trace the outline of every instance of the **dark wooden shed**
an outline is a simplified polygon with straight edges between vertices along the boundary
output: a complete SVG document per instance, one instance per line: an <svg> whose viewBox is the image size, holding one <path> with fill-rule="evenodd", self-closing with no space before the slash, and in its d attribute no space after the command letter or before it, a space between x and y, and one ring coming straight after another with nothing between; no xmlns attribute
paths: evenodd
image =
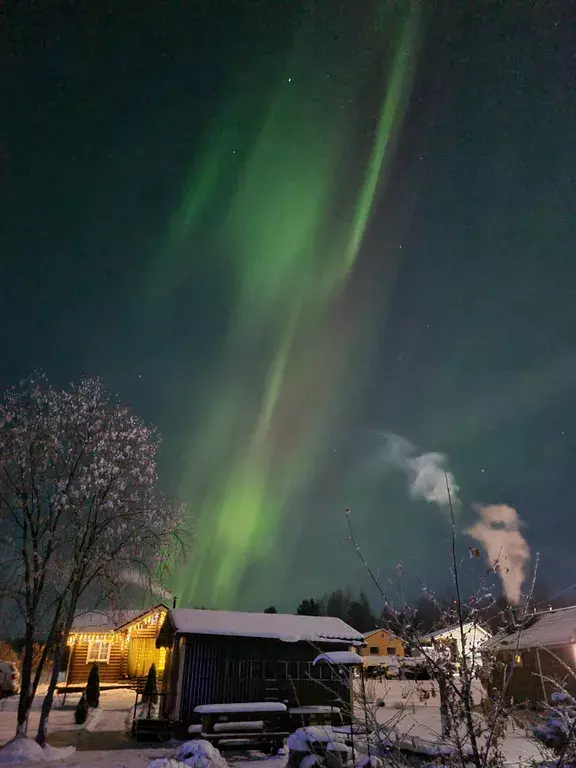
<svg viewBox="0 0 576 768"><path fill-rule="evenodd" d="M179 725L181 731L199 719L193 712L197 705L251 702L280 701L290 706L333 705L337 699L350 702L349 674L325 664L312 665L313 660L321 652L346 649L364 644L363 636L337 618L183 609L170 610L157 638L157 646L166 648L166 670L164 678L164 715Z"/></svg>

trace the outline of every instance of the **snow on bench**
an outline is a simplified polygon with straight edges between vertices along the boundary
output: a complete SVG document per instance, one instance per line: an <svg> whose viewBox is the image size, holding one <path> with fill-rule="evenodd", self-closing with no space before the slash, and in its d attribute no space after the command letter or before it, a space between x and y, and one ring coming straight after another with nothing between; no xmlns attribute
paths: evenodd
<svg viewBox="0 0 576 768"><path fill-rule="evenodd" d="M264 722L260 720L258 721L241 721L235 722L215 723L213 727L214 732L252 731L264 731Z"/></svg>
<svg viewBox="0 0 576 768"><path fill-rule="evenodd" d="M301 715L310 714L339 714L341 710L337 707L323 706L307 706L291 708L288 710L290 714L303 714Z"/></svg>
<svg viewBox="0 0 576 768"><path fill-rule="evenodd" d="M214 714L226 714L235 713L256 712L260 713L267 712L287 712L285 704L278 702L245 702L247 703L223 704L211 704L199 705L195 707L194 712L201 715Z"/></svg>

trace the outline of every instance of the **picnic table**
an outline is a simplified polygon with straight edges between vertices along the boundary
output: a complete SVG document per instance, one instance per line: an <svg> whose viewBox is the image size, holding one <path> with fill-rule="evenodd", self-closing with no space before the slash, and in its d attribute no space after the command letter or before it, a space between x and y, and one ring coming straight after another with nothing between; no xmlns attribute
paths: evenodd
<svg viewBox="0 0 576 768"><path fill-rule="evenodd" d="M287 709L282 702L246 702L233 704L214 704L198 705L194 710L195 715L200 717L202 723L190 725L188 731L193 737L205 739L221 749L237 748L241 745L248 744L253 748L258 747L270 752L280 748L290 732L282 728L282 721L286 719Z"/></svg>

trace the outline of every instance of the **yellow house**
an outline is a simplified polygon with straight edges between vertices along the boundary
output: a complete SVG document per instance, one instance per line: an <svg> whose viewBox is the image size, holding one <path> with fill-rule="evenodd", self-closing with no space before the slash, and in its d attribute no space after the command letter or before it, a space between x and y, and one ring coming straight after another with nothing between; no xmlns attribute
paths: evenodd
<svg viewBox="0 0 576 768"><path fill-rule="evenodd" d="M364 657L369 656L395 656L401 658L405 656L405 651L404 646L401 640L390 632L384 629L380 628L363 634L367 646L359 649L360 654Z"/></svg>

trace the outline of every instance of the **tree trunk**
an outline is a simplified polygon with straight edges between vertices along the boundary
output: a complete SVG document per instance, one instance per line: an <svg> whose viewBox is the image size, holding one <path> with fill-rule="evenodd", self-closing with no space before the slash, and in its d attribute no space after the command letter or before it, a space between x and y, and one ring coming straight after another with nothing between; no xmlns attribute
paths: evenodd
<svg viewBox="0 0 576 768"><path fill-rule="evenodd" d="M31 689L33 654L33 633L31 627L27 625L23 655L21 675L21 688L18 705L16 737L25 737L27 730L29 714L31 708L33 697Z"/></svg>
<svg viewBox="0 0 576 768"><path fill-rule="evenodd" d="M54 693L57 685L63 651L63 644L66 640L64 636L57 647L54 656L54 662L48 689L43 701L41 709L40 720L36 738L37 743L43 747L45 746L48 727L48 719L52 706L54 697Z"/></svg>

